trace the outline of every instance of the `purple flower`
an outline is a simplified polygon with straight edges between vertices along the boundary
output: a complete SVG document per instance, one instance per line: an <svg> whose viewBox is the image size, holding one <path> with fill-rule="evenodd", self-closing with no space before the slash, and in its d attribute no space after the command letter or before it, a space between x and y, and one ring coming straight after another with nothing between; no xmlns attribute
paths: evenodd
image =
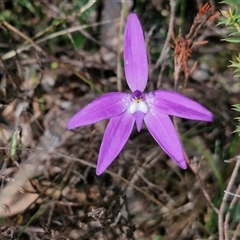
<svg viewBox="0 0 240 240"><path fill-rule="evenodd" d="M143 92L146 86L148 77L148 64L143 32L140 23L136 14L131 13L128 18L125 30L124 39L124 63L125 73L128 85L133 94L118 92L108 93L98 98L86 106L69 119L67 126L68 129L73 129L82 126L92 124L99 121L110 118L110 120L105 131L101 145L97 165L96 174L99 175L104 172L118 155L126 143L132 131L135 121L138 132L141 130L143 121L144 121L149 131L155 140L170 157L183 169L187 167L181 143L177 133L171 120L168 115L171 115L194 120L213 121L213 114L196 102L178 93L164 90L158 90L147 93Z"/></svg>

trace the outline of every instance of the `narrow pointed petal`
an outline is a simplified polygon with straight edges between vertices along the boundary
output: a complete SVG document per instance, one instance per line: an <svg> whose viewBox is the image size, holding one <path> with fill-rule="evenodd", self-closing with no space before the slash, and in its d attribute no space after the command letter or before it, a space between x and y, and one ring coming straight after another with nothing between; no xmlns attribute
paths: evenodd
<svg viewBox="0 0 240 240"><path fill-rule="evenodd" d="M137 16L135 13L131 13L127 20L124 37L124 66L126 79L130 89L134 92L136 90L143 91L146 87L148 76L148 65L146 49L145 44L144 37L141 25Z"/></svg>
<svg viewBox="0 0 240 240"><path fill-rule="evenodd" d="M136 121L136 124L138 132L142 131L141 130L144 117L146 114L146 113L141 112L143 111L136 111L133 115Z"/></svg>
<svg viewBox="0 0 240 240"><path fill-rule="evenodd" d="M126 93L114 92L103 95L86 106L70 118L68 122L67 123L67 128L69 129L73 129L82 126L92 124L99 121L120 115L121 114L125 111L127 110L131 103L131 95Z"/></svg>
<svg viewBox="0 0 240 240"><path fill-rule="evenodd" d="M103 173L109 166L117 156L120 152L126 143L131 133L134 123L134 117L128 112L126 112L121 115L117 117L111 118L109 122L105 131L100 149L98 161L97 165L96 174L99 175Z"/></svg>
<svg viewBox="0 0 240 240"><path fill-rule="evenodd" d="M187 167L182 147L180 140L172 122L169 116L155 112L149 111L146 115L144 119L144 120L149 131L153 137L166 153L177 163L180 168L186 169Z"/></svg>
<svg viewBox="0 0 240 240"><path fill-rule="evenodd" d="M152 107L154 110L159 112L159 113L176 116L179 117L188 119L206 121L213 121L213 114L204 107L198 103L176 92L167 91L163 90L157 90L159 91L154 91L149 93L145 95L146 97L146 101L150 108Z"/></svg>

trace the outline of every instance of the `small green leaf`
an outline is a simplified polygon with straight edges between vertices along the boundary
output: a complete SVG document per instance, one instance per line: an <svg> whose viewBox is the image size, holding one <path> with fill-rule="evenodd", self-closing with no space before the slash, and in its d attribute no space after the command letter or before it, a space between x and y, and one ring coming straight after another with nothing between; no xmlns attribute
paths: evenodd
<svg viewBox="0 0 240 240"><path fill-rule="evenodd" d="M22 130L21 126L18 126L16 130L15 130L11 139L10 155L11 158L14 159L15 159L17 154L17 150L19 143L21 140Z"/></svg>
<svg viewBox="0 0 240 240"><path fill-rule="evenodd" d="M240 0L224 0L220 3L233 4L240 4Z"/></svg>
<svg viewBox="0 0 240 240"><path fill-rule="evenodd" d="M222 40L224 40L231 43L240 43L240 37L239 39L235 38L229 38L225 39Z"/></svg>

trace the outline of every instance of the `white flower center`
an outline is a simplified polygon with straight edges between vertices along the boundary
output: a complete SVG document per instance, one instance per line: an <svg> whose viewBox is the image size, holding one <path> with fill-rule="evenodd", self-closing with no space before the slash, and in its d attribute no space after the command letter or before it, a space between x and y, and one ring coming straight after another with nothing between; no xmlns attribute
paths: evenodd
<svg viewBox="0 0 240 240"><path fill-rule="evenodd" d="M147 113L149 108L148 106L143 100L137 99L138 100L134 100L131 104L129 108L130 113L133 114L138 111L140 111L144 113Z"/></svg>

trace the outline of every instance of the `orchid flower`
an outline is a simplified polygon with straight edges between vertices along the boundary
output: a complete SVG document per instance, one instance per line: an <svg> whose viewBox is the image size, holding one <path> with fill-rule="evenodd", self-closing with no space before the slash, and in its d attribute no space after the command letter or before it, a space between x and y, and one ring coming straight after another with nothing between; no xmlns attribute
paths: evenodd
<svg viewBox="0 0 240 240"><path fill-rule="evenodd" d="M146 93L144 93L148 77L148 63L143 32L138 18L135 13L131 13L127 20L124 36L124 64L125 74L128 85L132 92L131 94L120 92L116 92L108 93L94 100L70 118L67 124L67 129L73 129L82 126L89 125L105 119L110 119L103 137L98 158L96 173L98 175L102 174L109 166L118 155L126 143L132 131L135 121L138 132L140 132L144 121L150 133L156 141L169 156L183 169L187 168L183 150L179 137L169 116L170 115L194 120L209 121L213 121L213 115L208 110L198 103L176 92L164 90L157 90Z"/></svg>

